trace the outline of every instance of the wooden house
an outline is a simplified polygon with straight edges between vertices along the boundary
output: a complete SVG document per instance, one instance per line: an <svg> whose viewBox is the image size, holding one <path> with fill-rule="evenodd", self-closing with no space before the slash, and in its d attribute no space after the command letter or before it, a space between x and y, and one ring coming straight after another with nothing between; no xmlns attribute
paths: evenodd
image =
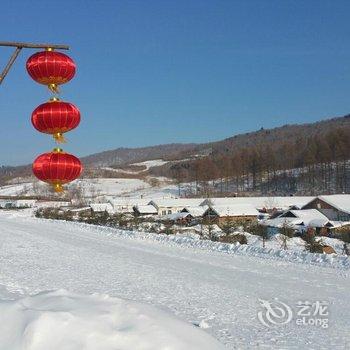
<svg viewBox="0 0 350 350"><path fill-rule="evenodd" d="M190 213L184 212L177 212L177 213L166 215L161 217L161 220L167 222L169 222L173 224L184 225L189 225L192 221L194 219L192 215Z"/></svg>
<svg viewBox="0 0 350 350"><path fill-rule="evenodd" d="M305 205L304 205L302 209L316 209L326 216L330 220L337 221L341 221L345 222L350 221L350 194L337 194L335 195L331 195L319 196L315 198Z"/></svg>
<svg viewBox="0 0 350 350"><path fill-rule="evenodd" d="M240 222L244 221L247 222L256 221L259 214L258 210L253 207L254 206L248 205L226 205L221 206L212 206L207 209L203 215L203 219L215 223L219 225L223 225L229 222Z"/></svg>
<svg viewBox="0 0 350 350"><path fill-rule="evenodd" d="M154 206L150 205L137 205L133 207L134 213L134 215L138 217L141 216L154 216L158 214L158 212L156 208Z"/></svg>

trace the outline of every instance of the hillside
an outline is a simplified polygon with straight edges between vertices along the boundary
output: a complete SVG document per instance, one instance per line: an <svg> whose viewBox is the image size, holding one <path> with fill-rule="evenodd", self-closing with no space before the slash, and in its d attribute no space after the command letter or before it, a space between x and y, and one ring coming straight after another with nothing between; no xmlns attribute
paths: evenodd
<svg viewBox="0 0 350 350"><path fill-rule="evenodd" d="M301 152L301 143L305 149L312 148L307 142L315 138L324 139L329 139L332 132L342 131L343 137L350 138L350 115L345 116L329 119L313 123L304 124L286 125L271 129L261 129L257 131L236 135L220 141L198 144L168 144L137 148L120 148L90 155L82 158L85 168L85 176L121 177L121 173L107 172L100 167L116 167L121 168L133 163L156 159L171 161L161 167L151 169L152 174L156 176L164 176L191 181L216 179L225 177L240 176L239 173L226 169L229 162L233 163L235 169L241 169L248 157L242 156L237 153L247 154L251 152L255 153L263 149L266 153L263 157L273 159L274 171L284 169L290 169L294 167L303 167L305 162L298 158L307 157L308 161L307 165L318 163L317 157ZM31 165L15 167L0 166L0 184L5 184L13 178L31 176ZM210 159L211 163L200 165L207 176L197 178L198 168L200 160ZM285 152L294 152L299 157L289 164L285 164ZM258 172L258 164L251 164L242 172ZM336 155L331 153L327 160L328 164L335 160ZM225 185L227 192L238 191L228 185L228 180ZM124 172L124 177L138 177L137 173L132 176L131 172ZM214 163L225 173L219 173L214 168ZM179 167L186 170L184 174L177 174ZM257 190L254 176L252 189ZM249 190L249 187L241 186L241 190ZM262 163L262 156L258 159Z"/></svg>
<svg viewBox="0 0 350 350"><path fill-rule="evenodd" d="M135 148L120 148L90 155L81 159L85 165L100 166L112 166L128 164L148 160L162 158L175 158L182 153L193 152L196 147L196 144L167 144L163 145L159 145L147 147Z"/></svg>
<svg viewBox="0 0 350 350"><path fill-rule="evenodd" d="M200 154L210 154L228 153L234 150L246 148L255 145L260 144L284 142L294 140L298 137L307 138L317 135L322 135L329 131L341 128L344 130L350 128L350 115L345 115L347 116L323 120L315 123L286 125L271 129L261 129L257 131L236 135L226 139L219 141L200 144L170 144L139 148L121 148L91 155L83 158L84 164L96 166L101 165L109 166L125 164L142 161L161 158L169 160L186 158Z"/></svg>
<svg viewBox="0 0 350 350"><path fill-rule="evenodd" d="M229 195L236 193L248 193L276 195L306 194L311 195L317 194L350 193L350 116L301 125L289 125L269 130L262 129L258 131L237 136L211 144L211 154L207 157L194 160L189 160L174 164L168 164L166 169L153 169L153 175L166 176L170 174L180 184L184 182L196 182L196 193L204 192L209 196L214 194Z"/></svg>

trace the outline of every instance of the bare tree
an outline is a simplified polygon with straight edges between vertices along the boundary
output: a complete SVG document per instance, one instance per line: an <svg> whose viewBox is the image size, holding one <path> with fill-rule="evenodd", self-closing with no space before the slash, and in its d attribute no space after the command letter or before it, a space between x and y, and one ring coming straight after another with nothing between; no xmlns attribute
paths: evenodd
<svg viewBox="0 0 350 350"><path fill-rule="evenodd" d="M290 238L294 237L295 231L287 221L285 221L282 226L279 230L281 243L281 247L285 250L289 249L288 248L287 243L288 242Z"/></svg>

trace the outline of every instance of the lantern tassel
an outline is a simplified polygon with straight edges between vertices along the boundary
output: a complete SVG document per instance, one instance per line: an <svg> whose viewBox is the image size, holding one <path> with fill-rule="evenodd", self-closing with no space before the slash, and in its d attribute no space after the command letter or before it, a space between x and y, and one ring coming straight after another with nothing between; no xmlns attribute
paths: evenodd
<svg viewBox="0 0 350 350"><path fill-rule="evenodd" d="M64 191L63 186L59 183L55 183L54 185L53 183L54 191L57 193L62 193Z"/></svg>
<svg viewBox="0 0 350 350"><path fill-rule="evenodd" d="M59 91L59 86L57 84L51 83L53 84L49 84L48 87L50 91L56 94L59 94L60 90Z"/></svg>
<svg viewBox="0 0 350 350"><path fill-rule="evenodd" d="M56 142L60 144L61 143L66 143L67 141L62 133L55 133L54 135L53 133L53 138L54 138Z"/></svg>

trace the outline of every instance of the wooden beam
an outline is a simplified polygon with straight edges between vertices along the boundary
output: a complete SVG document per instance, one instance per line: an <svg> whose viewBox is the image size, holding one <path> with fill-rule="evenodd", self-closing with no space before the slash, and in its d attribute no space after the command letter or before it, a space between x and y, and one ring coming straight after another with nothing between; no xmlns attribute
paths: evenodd
<svg viewBox="0 0 350 350"><path fill-rule="evenodd" d="M16 48L9 61L5 67L3 71L0 76L0 86L3 81L11 67L16 59L22 48L20 47L16 47Z"/></svg>
<svg viewBox="0 0 350 350"><path fill-rule="evenodd" d="M44 49L49 48L65 50L69 50L69 46L65 45L49 44L38 44L32 43L14 42L0 42L0 46L5 46L23 48L28 48L37 49L39 48Z"/></svg>

